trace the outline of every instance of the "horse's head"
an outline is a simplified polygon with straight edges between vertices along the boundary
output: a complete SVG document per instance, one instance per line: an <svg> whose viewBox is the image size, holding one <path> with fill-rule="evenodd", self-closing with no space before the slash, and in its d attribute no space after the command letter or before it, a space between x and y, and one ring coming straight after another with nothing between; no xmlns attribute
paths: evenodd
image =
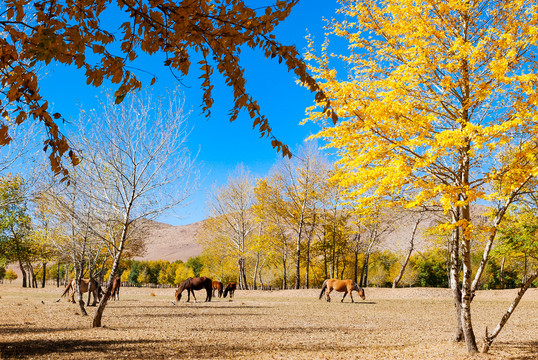
<svg viewBox="0 0 538 360"><path fill-rule="evenodd" d="M176 302L177 300L179 303L180 298L181 300L181 296L182 290L181 292L179 288L178 288L175 293Z"/></svg>
<svg viewBox="0 0 538 360"><path fill-rule="evenodd" d="M361 298L361 299L365 300L365 293L363 288L361 287L359 287L358 293Z"/></svg>
<svg viewBox="0 0 538 360"><path fill-rule="evenodd" d="M359 286L355 283L354 284L354 290L356 290L361 298L361 299L365 300L365 293L363 288Z"/></svg>

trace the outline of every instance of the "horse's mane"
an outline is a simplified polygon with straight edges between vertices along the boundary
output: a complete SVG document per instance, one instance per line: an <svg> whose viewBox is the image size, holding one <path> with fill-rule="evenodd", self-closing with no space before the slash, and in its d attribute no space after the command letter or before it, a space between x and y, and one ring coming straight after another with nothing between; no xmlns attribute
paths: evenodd
<svg viewBox="0 0 538 360"><path fill-rule="evenodd" d="M178 290L181 291L183 291L190 283L192 279L192 277L188 277L190 278L185 279L180 285Z"/></svg>

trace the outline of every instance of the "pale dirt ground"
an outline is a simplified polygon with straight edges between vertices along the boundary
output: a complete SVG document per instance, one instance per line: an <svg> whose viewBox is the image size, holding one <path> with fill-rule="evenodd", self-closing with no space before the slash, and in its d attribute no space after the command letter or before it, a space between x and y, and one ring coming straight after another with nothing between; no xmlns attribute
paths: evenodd
<svg viewBox="0 0 538 360"><path fill-rule="evenodd" d="M120 302L110 302L105 311L102 328L92 329L90 325L95 308L88 308L89 317L80 316L78 307L63 300L56 303L62 289L50 286L44 289L23 289L18 285L0 284L0 358L7 359L307 359L469 359L465 346L451 342L454 325L454 312L449 289L366 289L366 301L356 297L356 303L340 303L341 293L335 294L331 303L318 300L319 290L259 291L237 291L233 301L217 299L209 303L185 303L183 298L175 307L172 303L174 289L122 288ZM487 355L477 355L472 359L538 359L538 289L530 289ZM479 292L473 303L473 318L477 337L481 338L487 325L491 330L497 323L515 295L516 290ZM205 292L197 292L198 299L205 299Z"/></svg>

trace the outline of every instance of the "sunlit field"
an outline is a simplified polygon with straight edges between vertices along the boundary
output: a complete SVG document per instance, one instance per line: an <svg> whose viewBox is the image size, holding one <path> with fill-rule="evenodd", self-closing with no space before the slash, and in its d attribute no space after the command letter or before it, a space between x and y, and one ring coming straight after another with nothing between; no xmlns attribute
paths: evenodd
<svg viewBox="0 0 538 360"><path fill-rule="evenodd" d="M127 358L132 359L345 359L469 359L464 344L456 344L451 341L454 325L454 312L449 290L416 288L396 289L366 289L366 301L356 297L353 305L348 297L341 303L342 293L332 294L332 302L318 300L319 290L260 291L237 291L233 300L215 298L209 303L186 303L184 299L175 305L172 301L174 289L122 288L119 302L109 302L103 318L104 328L90 329L91 319L95 308L88 308L90 316L81 317L78 306L67 302L65 298L56 303L62 289L50 286L44 289L24 289L17 285L2 284L0 288L0 358L105 359ZM538 289L530 289L487 355L475 355L476 359L538 359ZM493 328L511 302L516 290L479 292L473 303L473 315L477 339L481 338L486 327ZM199 301L205 299L205 293L201 291L196 293Z"/></svg>

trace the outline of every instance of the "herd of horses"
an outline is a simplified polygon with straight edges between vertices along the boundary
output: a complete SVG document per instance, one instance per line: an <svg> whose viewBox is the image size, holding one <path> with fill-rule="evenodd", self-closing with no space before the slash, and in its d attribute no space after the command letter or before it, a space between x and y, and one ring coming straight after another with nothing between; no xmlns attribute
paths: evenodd
<svg viewBox="0 0 538 360"><path fill-rule="evenodd" d="M206 290L206 297L205 301L208 302L217 294L219 298L222 297L226 298L228 293L232 299L237 286L236 282L230 282L224 287L222 282L218 281L213 281L207 277L189 277L181 283L175 293L175 299L179 302L182 296L183 291L187 290L187 302L189 302L191 293L196 303L195 290ZM326 291L326 300L330 303L330 294L332 291L345 292L340 302L343 302L345 297L349 293L352 304L354 301L352 293L355 290L361 298L365 301L365 293L363 288L351 280L341 280L332 278L324 280L319 298L320 300ZM81 279L79 283L81 293L85 293L89 291L93 296L93 302L92 306L95 306L97 301L101 300L104 291L95 279L90 279ZM64 292L61 297L68 295L68 300L74 303L75 285L75 281L73 278L66 287ZM119 277L114 277L112 284L111 297L115 300L119 300L119 293L121 282ZM69 292L72 292L69 300ZM89 296L88 298L88 307L89 306Z"/></svg>
<svg viewBox="0 0 538 360"><path fill-rule="evenodd" d="M103 291L101 285L93 278L88 279L80 279L79 284L81 294L89 292L92 297L93 295L93 303L90 305L90 297L88 297L88 302L87 306L95 306L98 301L100 301L103 295ZM67 295L68 299L68 302L72 302L75 303L74 297L75 293L75 279L71 279L60 298ZM121 281L120 277L114 277L112 284L112 288L110 297L115 301L119 301L119 293L120 289ZM60 302L60 299L56 300Z"/></svg>

